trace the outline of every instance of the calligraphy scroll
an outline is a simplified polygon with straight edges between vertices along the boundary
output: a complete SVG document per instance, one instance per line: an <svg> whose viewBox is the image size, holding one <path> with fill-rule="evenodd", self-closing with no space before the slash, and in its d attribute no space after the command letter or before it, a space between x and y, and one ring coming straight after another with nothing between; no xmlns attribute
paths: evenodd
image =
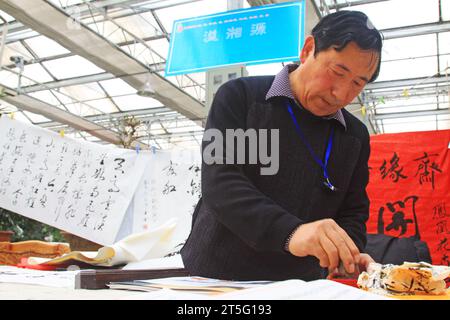
<svg viewBox="0 0 450 320"><path fill-rule="evenodd" d="M367 190L370 201L370 215L367 225L368 233L382 233L397 237L408 237L414 235L417 225L422 240L427 242L431 255L433 264L450 265L450 148L450 129L441 131L416 132L393 134L384 134L371 137L371 154L369 162L370 180Z"/></svg>
<svg viewBox="0 0 450 320"><path fill-rule="evenodd" d="M192 214L201 195L201 189L200 185L201 177L200 171L201 165L201 155L199 150L183 149L175 149L171 150L162 150L152 153L143 177L137 189L134 199L134 225L133 232L141 232L158 225L174 217L178 219L177 226L174 233L174 244L178 251L187 238L191 228Z"/></svg>
<svg viewBox="0 0 450 320"><path fill-rule="evenodd" d="M67 137L62 137L54 132L3 117L0 120L0 207L56 227L103 245L109 245L114 243L125 214L145 168L145 159L134 151L73 140Z"/></svg>

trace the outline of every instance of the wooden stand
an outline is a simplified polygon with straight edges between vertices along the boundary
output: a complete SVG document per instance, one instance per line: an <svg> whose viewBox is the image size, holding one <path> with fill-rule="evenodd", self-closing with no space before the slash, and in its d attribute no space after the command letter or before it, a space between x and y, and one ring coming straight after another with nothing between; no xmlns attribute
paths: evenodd
<svg viewBox="0 0 450 320"><path fill-rule="evenodd" d="M108 289L107 284L111 282L124 281L141 280L161 278L170 277L189 276L188 271L183 268L176 268L172 269L148 270L127 270L117 269L99 270L101 269L93 270L81 270L79 274L76 275L75 284L75 289Z"/></svg>

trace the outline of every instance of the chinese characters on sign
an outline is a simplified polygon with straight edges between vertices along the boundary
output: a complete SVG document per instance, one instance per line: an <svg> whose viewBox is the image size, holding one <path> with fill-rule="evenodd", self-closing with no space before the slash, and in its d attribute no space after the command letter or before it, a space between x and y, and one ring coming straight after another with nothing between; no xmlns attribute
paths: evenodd
<svg viewBox="0 0 450 320"><path fill-rule="evenodd" d="M430 157L438 157L439 154L428 155L427 152L423 152L423 156L422 156L412 161L417 162L417 166L415 174L413 176L418 178L420 185L424 185L429 184L434 191L435 186L435 182L438 174L442 174L442 171L439 165L434 161L430 163ZM400 159L396 152L394 152L392 157L390 158L389 163L384 159L379 169L380 174L383 181L387 176L395 183L399 181L399 179L406 179L409 177L401 172L405 169L399 163Z"/></svg>
<svg viewBox="0 0 450 320"><path fill-rule="evenodd" d="M394 152L394 156L390 159L388 168L386 160L384 160L383 163L380 168L382 179L386 178L389 174L389 178L391 178L393 182L398 182L399 178L405 179L408 177L406 176L401 173L403 169L403 167L399 168L399 164L398 163L400 159L399 158L396 152Z"/></svg>
<svg viewBox="0 0 450 320"><path fill-rule="evenodd" d="M247 34L251 37L256 36L264 36L267 32L267 26L265 22L261 22L259 23L255 23L251 24ZM238 39L242 38L243 32L243 27L236 27L232 26L227 28L225 33L223 36L225 40L229 40ZM212 29L204 31L203 38L203 42L206 43L213 41L219 41L219 37L223 37L218 33L218 29ZM269 17L269 13L264 15L260 15L259 18ZM257 15L254 19L258 18ZM237 19L231 21L237 20Z"/></svg>
<svg viewBox="0 0 450 320"><path fill-rule="evenodd" d="M430 157L435 157L439 156L439 154L435 154L429 155L425 152L423 152L423 156L413 160L415 161L419 161L419 163L417 171L415 175L416 177L419 173L419 181L421 185L425 183L430 183L432 187L433 190L435 186L435 174L438 173L442 173L442 171L439 167L434 161L433 161L430 166Z"/></svg>
<svg viewBox="0 0 450 320"><path fill-rule="evenodd" d="M429 248L433 264L450 265L449 255L450 251L449 237L450 233L450 215L448 206L450 202L450 150L449 146L450 136L450 130L403 133L371 136L371 156L369 160L370 178L367 190L370 201L370 212L367 227L368 233L382 233L396 237L409 237L414 235L419 231L421 240L426 242Z"/></svg>
<svg viewBox="0 0 450 320"><path fill-rule="evenodd" d="M447 212L446 203L440 203L432 208L432 216L433 222L435 226L435 231L438 241L437 251L440 256L440 260L439 264L444 265L450 265L450 258L449 260L450 249L449 240L450 236L450 232L448 224L450 216L450 212Z"/></svg>
<svg viewBox="0 0 450 320"><path fill-rule="evenodd" d="M390 202L386 203L386 206L382 206L379 210L378 217L378 229L379 233L392 235L397 237L405 235L408 229L409 224L415 226L416 222L416 218L415 205L419 198L419 197L413 195L407 197L403 200L399 200L394 202Z"/></svg>

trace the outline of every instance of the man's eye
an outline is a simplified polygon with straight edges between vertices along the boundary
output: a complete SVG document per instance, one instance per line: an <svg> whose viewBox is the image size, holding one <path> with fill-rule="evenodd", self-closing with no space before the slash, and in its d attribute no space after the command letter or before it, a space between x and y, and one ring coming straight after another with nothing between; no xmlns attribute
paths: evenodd
<svg viewBox="0 0 450 320"><path fill-rule="evenodd" d="M353 81L354 84L359 87L363 85L362 84L356 81Z"/></svg>
<svg viewBox="0 0 450 320"><path fill-rule="evenodd" d="M332 72L336 75L340 77L344 75L343 74L336 71L332 69Z"/></svg>

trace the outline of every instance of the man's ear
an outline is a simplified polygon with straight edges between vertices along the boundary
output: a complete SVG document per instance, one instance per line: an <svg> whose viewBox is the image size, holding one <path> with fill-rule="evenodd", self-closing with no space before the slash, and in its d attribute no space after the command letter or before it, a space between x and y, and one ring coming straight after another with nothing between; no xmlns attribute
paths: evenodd
<svg viewBox="0 0 450 320"><path fill-rule="evenodd" d="M310 35L306 37L300 56L300 62L303 64L310 55L314 55L315 48L315 44L314 37Z"/></svg>

